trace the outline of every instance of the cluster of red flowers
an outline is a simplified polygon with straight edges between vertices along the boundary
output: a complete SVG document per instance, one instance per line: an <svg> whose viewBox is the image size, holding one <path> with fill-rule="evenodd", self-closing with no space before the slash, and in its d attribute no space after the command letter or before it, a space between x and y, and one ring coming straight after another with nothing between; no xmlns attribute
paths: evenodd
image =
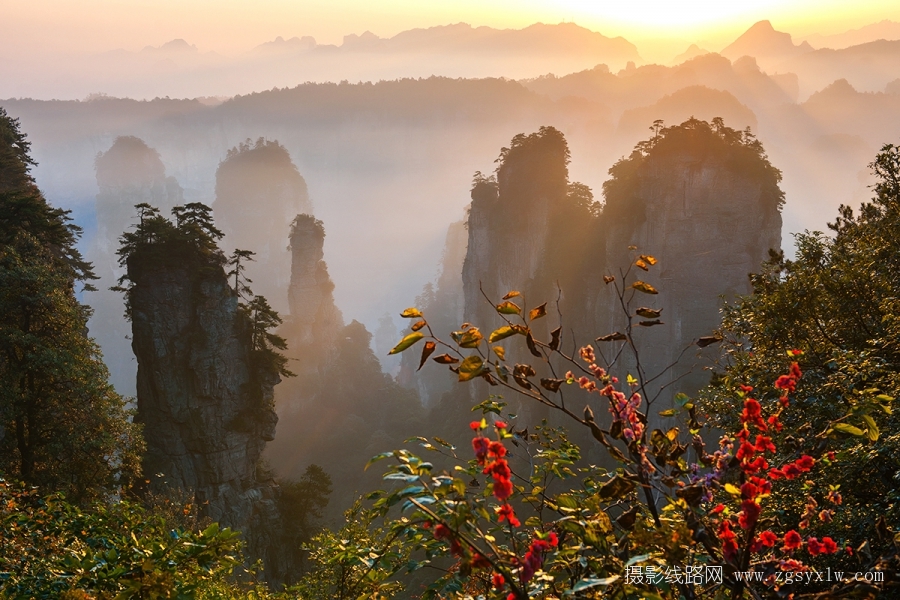
<svg viewBox="0 0 900 600"><path fill-rule="evenodd" d="M759 400L747 396L740 418L743 426L736 437L741 443L735 455L747 479L741 486L741 509L737 521L741 528L752 531L758 522L761 510L759 499L771 493L772 485L771 480L794 479L812 469L816 463L816 459L806 455L779 468L770 468L764 456L766 452L775 454L776 448L771 438L765 434L771 430L781 431L780 414L789 404L788 393L794 392L802 373L798 364L793 362L788 373L777 378L775 388L781 391L778 411L764 420ZM737 535L732 529L733 521L724 518L719 525L718 533L725 561L736 562L739 548ZM814 537L808 537L806 547L810 555L831 554L839 551L836 543L831 537L823 537L821 541ZM771 531L764 531L750 540L749 551L755 553L775 546L780 538ZM804 542L802 537L796 530L790 530L781 538L783 542L782 551L789 552L802 548ZM783 568L802 568L803 564L791 559L783 562ZM815 501L811 499L806 511L814 516ZM828 497L836 504L840 504L840 494L833 493ZM822 521L830 520L830 511L823 511L819 516ZM711 510L711 514L719 514L724 508L721 504ZM741 389L746 395L753 391L753 387L742 385ZM751 443L751 424L759 431ZM800 351L790 351L791 356L798 356ZM833 459L834 454L829 452L829 459Z"/></svg>
<svg viewBox="0 0 900 600"><path fill-rule="evenodd" d="M776 468L769 470L769 477L774 480L781 479L794 479L800 475L811 470L815 463L815 459L807 455L803 455L799 459L780 468Z"/></svg>
<svg viewBox="0 0 900 600"><path fill-rule="evenodd" d="M504 445L498 441L492 441L480 435L473 438L472 443L478 463L484 467L483 473L491 475L493 481L492 490L495 497L503 503L499 510L499 522L506 520L512 527L520 527L520 521L516 518L513 508L505 501L512 495L513 487L509 465L505 458L507 451ZM497 420L494 425L500 431L505 431L507 427L506 423ZM481 431L482 423L474 420L469 426L476 431Z"/></svg>

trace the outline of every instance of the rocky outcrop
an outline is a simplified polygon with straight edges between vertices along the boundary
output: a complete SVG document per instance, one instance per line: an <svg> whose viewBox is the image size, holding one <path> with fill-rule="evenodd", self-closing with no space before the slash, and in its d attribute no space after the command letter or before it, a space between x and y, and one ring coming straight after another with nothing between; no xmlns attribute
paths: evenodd
<svg viewBox="0 0 900 600"><path fill-rule="evenodd" d="M135 205L145 203L167 212L174 206L183 204L183 192L175 177L166 177L166 171L157 151L147 146L141 139L131 136L120 136L106 152L98 155L95 162L96 179L99 192L96 197L97 231L87 252L98 277L97 291L87 295L95 314L88 324L91 334L100 345L111 374L111 382L120 393L131 396L135 394L135 361L127 338L130 333L130 326L124 316L121 295L108 289L116 284L124 271L117 262L115 252L120 236L134 224Z"/></svg>
<svg viewBox="0 0 900 600"><path fill-rule="evenodd" d="M659 129L653 139L640 143L630 157L620 160L610 171L612 178L604 185L605 207L600 211L587 187L567 182L568 151L561 133L549 127L529 136L516 136L510 148L502 150L496 180L477 176L468 223L468 246L462 278L465 296L465 319L481 327L487 333L502 322L483 294L496 303L510 289L520 290L531 305L559 299L566 347L590 342L597 336L623 330L625 317L612 285L604 285L602 276L627 270L639 253L653 254L660 262L641 278L660 290L660 294L636 299L662 311L662 326L636 327L633 336L640 351L641 372L648 378L661 374L646 391L654 397L661 392L650 418L671 404L675 392L694 393L708 378L694 342L717 329L722 298L750 292L748 274L756 271L771 249L780 250L783 194L779 188L780 172L769 164L760 144L751 134L730 129L718 118L711 123L691 119L679 126ZM637 373L637 361L625 351L616 362L616 374ZM557 326L553 314L534 324L535 337L547 340L545 328ZM507 349L507 359L540 365L541 361L525 353L520 356ZM539 416L524 405L518 413L528 419ZM488 388L469 387L481 400Z"/></svg>
<svg viewBox="0 0 900 600"><path fill-rule="evenodd" d="M297 369L301 375L306 373L322 376L322 367L334 358L334 346L339 332L344 326L342 314L335 304L333 295L334 285L330 278L324 256L325 229L322 222L307 214L296 215L292 223L289 236L291 257L290 284L288 291L289 314L282 329L291 349L291 356L297 359Z"/></svg>
<svg viewBox="0 0 900 600"><path fill-rule="evenodd" d="M642 151L622 161L611 170L615 178L607 185L606 230L605 242L608 267L629 265L635 260L629 246L658 258L658 264L640 277L661 291L658 297L642 297L662 312L663 325L648 329L636 328L636 340L646 349L641 359L647 375L661 373L700 337L711 334L718 326L721 301L752 292L748 275L757 271L771 249L780 251L782 222L780 210L784 195L778 187L780 173L769 164L760 144L751 136L729 129L720 121L711 124L693 119L667 130ZM709 380L702 367L710 363L694 348L655 382L654 391L677 382L677 391L692 393ZM605 325L604 333L622 329L623 317L619 310L597 312L597 325ZM622 366L634 370L634 363L626 359Z"/></svg>
<svg viewBox="0 0 900 600"><path fill-rule="evenodd" d="M249 140L229 150L216 172L216 199L213 206L217 222L225 234L226 247L250 250L256 254L255 261L247 266L247 273L258 292L270 299L273 307L284 313L288 308L284 301L291 271L291 257L286 244L292 219L299 213L310 213L311 207L306 182L292 161L287 149L276 141L259 138L254 144Z"/></svg>
<svg viewBox="0 0 900 600"><path fill-rule="evenodd" d="M333 481L333 499L328 508L330 516L337 518L360 493L380 485L375 471L365 472L363 468L370 456L397 446L414 433L421 417L421 405L414 393L401 387L382 371L381 364L371 349L372 335L357 320L345 325L333 298L334 287L323 259L324 225L310 215L299 215L293 222L290 239L292 256L291 281L288 294L291 312L278 332L288 341L288 367L298 375L277 387L277 404L281 434L266 450L266 459L280 476L297 480L313 464L322 465Z"/></svg>
<svg viewBox="0 0 900 600"><path fill-rule="evenodd" d="M172 489L194 494L204 516L241 532L247 542L247 553L251 560L263 558L270 581L277 581L277 574L285 569L272 542L278 533L277 486L271 481L260 481L257 470L259 459L267 441L273 440L277 419L273 406L273 388L280 381L277 371L260 365L251 346L252 326L247 312L240 308L223 270L223 258L218 251L203 251L191 243L142 243L128 256L127 267L131 286L128 296L133 332L132 344L137 361L137 420L143 424L147 450L143 466L151 491L168 495Z"/></svg>

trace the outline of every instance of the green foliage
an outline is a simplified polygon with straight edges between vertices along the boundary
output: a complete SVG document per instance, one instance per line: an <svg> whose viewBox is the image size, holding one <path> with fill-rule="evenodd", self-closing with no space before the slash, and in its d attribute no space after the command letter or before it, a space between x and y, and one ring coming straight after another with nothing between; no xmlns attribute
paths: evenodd
<svg viewBox="0 0 900 600"><path fill-rule="evenodd" d="M306 561L302 547L310 543L314 535L320 531L323 511L327 507L332 490L332 479L319 465L311 464L306 469L302 477L297 481L281 481L279 486L281 491L278 502L279 511L282 521L281 537L280 544L284 552L289 554L293 565L303 566Z"/></svg>
<svg viewBox="0 0 900 600"><path fill-rule="evenodd" d="M327 530L315 536L307 547L311 570L298 584L286 591L301 598L314 598L318 600L355 600L363 598L387 598L394 597L403 590L403 585L392 578L400 571L415 569L415 562L410 560L411 544L399 538L403 528L383 526L387 511L384 505L369 509L363 507L358 500L345 514L345 525L336 532Z"/></svg>
<svg viewBox="0 0 900 600"><path fill-rule="evenodd" d="M126 315L130 317L130 287L121 287L130 283L133 270L155 266L187 267L199 273L210 272L225 278L234 277L233 294L240 299L248 298L247 303L239 302L240 313L246 317L250 338L250 351L255 373L265 378L272 374L290 377L294 375L287 367L287 358L279 351L287 349L285 340L273 332L283 321L263 296L254 295L248 286L250 282L244 274L245 262L252 260L253 252L236 249L230 258L226 259L216 243L224 236L214 225L210 208L200 203L191 203L173 208L174 223L162 216L156 208L144 203L135 206L138 213L138 223L133 232L124 232L120 239L119 262L130 270L120 279L118 289L126 293ZM231 270L225 273L224 266L230 266Z"/></svg>
<svg viewBox="0 0 900 600"><path fill-rule="evenodd" d="M868 542L855 552L843 527L855 517L842 506L840 488L826 485L847 455L829 452L829 437L860 433L845 427L847 416L823 417L824 438L813 447L803 441L804 427L790 427L809 412L790 405L803 374L796 361L800 351L770 356L759 374L758 389L745 385L731 390L730 416L716 450L708 452L706 438L713 437L697 403L682 393L672 397L674 408L661 414L683 418L683 427L655 428L645 388L656 377L641 370L640 351L633 341L634 327L649 327L659 311L632 302L660 292L634 276L653 267L658 261L633 249L633 264L617 276L603 279L613 287L626 318L625 331L605 336L569 357L560 347L559 328L539 340L532 323L548 314L544 304L528 312L511 309L511 298L525 306L525 297L513 290L498 305L489 300L506 324L491 334L490 339L526 346L534 364L507 364L504 347L490 347L475 326L467 323L445 343L429 333L425 340L448 348L453 356L432 359L455 372L460 383L481 379L537 403L587 429L617 465L612 470L580 463L581 453L561 429L516 429L501 417L505 404L493 398L476 407L485 417L472 423L474 460L467 460L441 439L417 438L423 447L455 461L451 474L405 449L379 454L371 462L394 458L383 479L394 486L376 496L375 508L400 510L389 526L415 556L424 556L409 568L451 564L422 597L426 598L525 598L598 597L712 598L773 597L795 591L772 580L749 582L738 575L752 571L764 574L819 568L890 571L898 562L896 549L885 544L876 555ZM890 397L869 390L849 412L862 417L871 440L889 412ZM638 369L621 384L609 371L624 351L633 353ZM833 590L870 597L885 587L844 582ZM584 410L574 413L570 385L589 393ZM656 573L654 581L632 576L632 568ZM720 568L721 579L710 581L707 566ZM692 579L671 576L688 568L696 574ZM805 582L811 594L825 589L814 582ZM603 406L609 411L610 420L595 416ZM557 376L560 360L570 371ZM696 340L701 347L722 339ZM881 537L889 536L889 527L882 522Z"/></svg>
<svg viewBox="0 0 900 600"><path fill-rule="evenodd" d="M35 185L28 171L33 162L27 154L28 144L15 122L0 109L0 266L0 473L52 490L64 491L72 498L83 502L115 492L139 473L138 456L142 447L138 427L131 423L124 401L107 382L108 374L96 345L85 333L90 310L75 299L74 288L76 281L85 282L95 277L74 246L81 230L67 223L66 212L50 207Z"/></svg>
<svg viewBox="0 0 900 600"><path fill-rule="evenodd" d="M900 197L900 148L887 144L871 165L878 179L874 201L862 205L857 215L848 207L841 207L838 219L831 226L833 238L815 231L797 235L797 255L793 261L776 254L752 280L754 294L726 307L723 317L723 332L730 343L724 370L716 377L708 393L722 427L734 421L733 392L740 384L759 385L776 361L795 346L804 352L798 359L805 376L794 397L799 409L784 423L796 432L791 443L816 456L824 445L838 450L840 459L819 484L823 494L829 485L838 486L844 498L846 526L856 544L868 538L880 550L893 543L889 537L875 535L879 525L900 523L900 505L896 473L900 470L900 448L897 444L898 419L892 408L891 397L900 394L900 319ZM799 496L792 509L801 512L805 495Z"/></svg>
<svg viewBox="0 0 900 600"><path fill-rule="evenodd" d="M247 591L228 581L234 567L240 564L239 534L213 524L200 531L172 528L162 519L129 502L99 503L90 508L79 508L58 495L41 496L35 489L22 488L0 479L0 524L4 533L0 538L0 598L9 599L99 598L108 599L170 598L183 600L208 597L228 598L247 597Z"/></svg>

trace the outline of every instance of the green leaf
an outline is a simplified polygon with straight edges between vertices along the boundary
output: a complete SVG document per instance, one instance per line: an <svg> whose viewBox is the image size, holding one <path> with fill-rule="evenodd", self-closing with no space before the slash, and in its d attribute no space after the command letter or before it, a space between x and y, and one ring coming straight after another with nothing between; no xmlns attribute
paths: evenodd
<svg viewBox="0 0 900 600"><path fill-rule="evenodd" d="M856 436L861 436L865 434L863 430L847 423L837 423L833 425L833 429L840 432L850 434Z"/></svg>
<svg viewBox="0 0 900 600"><path fill-rule="evenodd" d="M865 414L861 416L865 422L867 426L867 435L870 441L874 442L878 440L879 436L879 429L874 419L868 414Z"/></svg>
<svg viewBox="0 0 900 600"><path fill-rule="evenodd" d="M417 308L411 307L404 310L400 315L403 318L421 318L423 315Z"/></svg>
<svg viewBox="0 0 900 600"><path fill-rule="evenodd" d="M420 332L413 332L404 337L387 355L393 355L401 352L407 349L423 338L425 336Z"/></svg>
<svg viewBox="0 0 900 600"><path fill-rule="evenodd" d="M678 410L673 408L674 409L669 409L662 411L658 412L659 416L666 417L670 417L674 416L678 414Z"/></svg>
<svg viewBox="0 0 900 600"><path fill-rule="evenodd" d="M513 303L508 301L504 301L496 306L497 311L502 314L521 314L521 308L517 305Z"/></svg>
<svg viewBox="0 0 900 600"><path fill-rule="evenodd" d="M373 464L381 460L394 456L394 452L383 452L371 458L365 465L364 470L366 470Z"/></svg>
<svg viewBox="0 0 900 600"><path fill-rule="evenodd" d="M675 395L674 399L676 403L680 406L684 407L690 400L689 396L681 392L680 392Z"/></svg>
<svg viewBox="0 0 900 600"><path fill-rule="evenodd" d="M459 372L458 381L463 382L468 381L480 375L483 371L483 362L481 356L474 355L466 358L459 366Z"/></svg>

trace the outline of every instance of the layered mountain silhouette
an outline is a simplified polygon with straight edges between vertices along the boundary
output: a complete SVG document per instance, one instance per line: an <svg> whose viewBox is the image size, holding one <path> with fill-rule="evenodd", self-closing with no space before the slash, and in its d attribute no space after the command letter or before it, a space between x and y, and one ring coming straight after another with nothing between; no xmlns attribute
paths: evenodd
<svg viewBox="0 0 900 600"><path fill-rule="evenodd" d="M900 22L887 20L882 21L837 34L827 35L816 34L808 36L805 40L812 46L818 49L822 48L841 49L878 40L895 40L900 39Z"/></svg>
<svg viewBox="0 0 900 600"><path fill-rule="evenodd" d="M744 56L753 56L759 60L772 61L778 61L814 50L808 43L794 44L791 35L787 33L776 31L768 19L756 23L729 45L721 51L722 55L734 60Z"/></svg>

